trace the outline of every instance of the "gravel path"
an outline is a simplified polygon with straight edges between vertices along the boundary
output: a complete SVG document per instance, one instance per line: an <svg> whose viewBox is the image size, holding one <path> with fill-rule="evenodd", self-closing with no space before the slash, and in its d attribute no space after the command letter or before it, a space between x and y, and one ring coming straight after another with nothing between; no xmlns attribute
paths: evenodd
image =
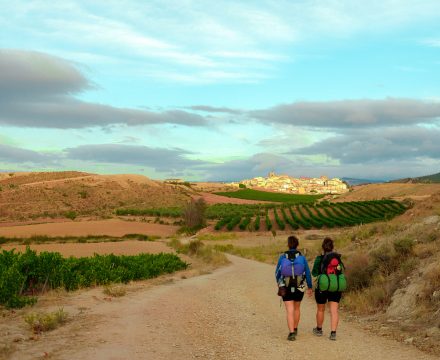
<svg viewBox="0 0 440 360"><path fill-rule="evenodd" d="M369 334L350 324L341 321L338 331L338 339L335 343L328 339L328 321L324 324L325 336L318 338L310 333L314 325L315 301L306 297L302 306L302 318L299 328L299 334L295 342L286 341L287 329L284 310L277 298L272 266L231 256L232 264L211 274L178 281L129 294L122 298L91 308L90 317L97 319L81 337L72 336L64 347L52 352L50 359L192 359L196 358L205 359L342 359L363 360L394 359L404 360L437 359L436 357L425 354L410 346Z"/></svg>

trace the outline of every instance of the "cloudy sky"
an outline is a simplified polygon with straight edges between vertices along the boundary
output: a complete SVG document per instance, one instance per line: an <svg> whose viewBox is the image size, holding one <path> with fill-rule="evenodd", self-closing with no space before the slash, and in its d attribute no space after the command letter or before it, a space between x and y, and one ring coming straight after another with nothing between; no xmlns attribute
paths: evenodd
<svg viewBox="0 0 440 360"><path fill-rule="evenodd" d="M181 177L191 180L236 180L262 175L272 170L296 176L327 176L385 179L423 175L440 172L440 1L418 0L241 1L116 1L12 1L0 0L0 171L61 170L80 170L101 173L139 173L155 178Z"/></svg>

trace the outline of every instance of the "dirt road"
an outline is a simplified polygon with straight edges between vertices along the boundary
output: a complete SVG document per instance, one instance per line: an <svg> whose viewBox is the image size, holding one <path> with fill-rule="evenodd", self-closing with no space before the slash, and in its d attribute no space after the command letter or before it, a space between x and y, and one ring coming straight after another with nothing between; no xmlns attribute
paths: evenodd
<svg viewBox="0 0 440 360"><path fill-rule="evenodd" d="M75 319L69 324L44 336L30 347L14 354L11 359L34 359L36 355L47 351L46 357L53 359L195 359L323 359L360 359L365 360L390 359L409 360L438 358L423 353L410 346L369 334L352 325L342 321L338 333L338 339L335 343L328 339L328 320L325 324L325 337L316 338L310 333L314 323L315 301L307 298L303 303L299 335L295 342L288 342L284 310L280 305L276 292L272 266L231 256L232 264L211 274L181 280L129 293L124 297L109 302L96 300L96 289L74 295L70 302L75 301L78 306L87 307L86 314L77 324Z"/></svg>

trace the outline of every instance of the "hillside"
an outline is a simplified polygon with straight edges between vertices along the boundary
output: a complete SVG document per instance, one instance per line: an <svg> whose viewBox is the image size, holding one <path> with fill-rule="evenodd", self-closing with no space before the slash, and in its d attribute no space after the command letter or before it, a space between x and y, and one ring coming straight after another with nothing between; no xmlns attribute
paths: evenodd
<svg viewBox="0 0 440 360"><path fill-rule="evenodd" d="M338 239L339 244L347 244L341 251L346 258L347 275L351 280L350 284L352 291L346 293L344 300L345 307L357 315L370 317L372 330L399 339L407 338L405 342L439 354L440 348L440 269L440 192L422 200L413 202L413 207L402 215L388 222L366 225L341 234Z"/></svg>
<svg viewBox="0 0 440 360"><path fill-rule="evenodd" d="M3 174L0 178L0 221L23 221L41 218L56 218L69 216L94 215L107 216L112 214L116 208L120 208L125 206L138 207L175 206L184 204L190 198L191 190L183 186L165 184L140 175L100 175L78 172L43 172L41 173L19 173Z"/></svg>
<svg viewBox="0 0 440 360"><path fill-rule="evenodd" d="M371 184L354 186L352 191L349 192L340 196L333 201L355 201L372 200L386 198L392 198L400 200L407 198L420 199L427 198L440 191L440 184L429 184L397 183L383 183L379 184Z"/></svg>
<svg viewBox="0 0 440 360"><path fill-rule="evenodd" d="M440 183L440 172L435 174L420 177L412 178L408 178L400 179L392 181L394 183Z"/></svg>

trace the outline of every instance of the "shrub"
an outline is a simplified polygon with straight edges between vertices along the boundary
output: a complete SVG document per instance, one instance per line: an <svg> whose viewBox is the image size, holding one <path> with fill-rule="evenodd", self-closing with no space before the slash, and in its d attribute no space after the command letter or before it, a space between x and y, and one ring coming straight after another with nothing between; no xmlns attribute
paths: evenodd
<svg viewBox="0 0 440 360"><path fill-rule="evenodd" d="M228 263L229 261L223 253L215 247L204 245L200 240L196 240L192 241L187 244L182 244L178 239L174 239L169 243L177 252L202 259L206 263L214 265L222 265Z"/></svg>
<svg viewBox="0 0 440 360"><path fill-rule="evenodd" d="M68 212L64 212L66 213L64 214L66 218L73 220L75 220L77 216L77 213L74 211L66 211Z"/></svg>
<svg viewBox="0 0 440 360"><path fill-rule="evenodd" d="M31 313L25 316L25 321L30 327L32 331L36 334L52 330L58 327L62 324L66 322L68 317L68 313L63 310L63 308L61 308L56 311L49 313Z"/></svg>
<svg viewBox="0 0 440 360"><path fill-rule="evenodd" d="M229 231L232 231L236 225L240 223L241 219L241 216L237 215L238 216L234 216L226 226Z"/></svg>
<svg viewBox="0 0 440 360"><path fill-rule="evenodd" d="M239 184L239 188L244 189L246 188L246 185L241 183Z"/></svg>
<svg viewBox="0 0 440 360"><path fill-rule="evenodd" d="M270 231L272 228L272 224L268 214L268 212L266 212L266 217L265 219L266 223L266 227L267 231Z"/></svg>
<svg viewBox="0 0 440 360"><path fill-rule="evenodd" d="M80 195L80 198L85 199L89 196L88 195L87 191L84 190L77 193Z"/></svg>
<svg viewBox="0 0 440 360"><path fill-rule="evenodd" d="M246 216L240 224L239 227L241 230L244 230L248 229L251 219L249 216L247 218Z"/></svg>
<svg viewBox="0 0 440 360"><path fill-rule="evenodd" d="M103 292L106 295L113 297L120 297L125 296L126 292L126 288L123 286L108 285L104 287Z"/></svg>
<svg viewBox="0 0 440 360"><path fill-rule="evenodd" d="M260 228L260 215L257 215L254 223L254 227L255 231L258 231Z"/></svg>
<svg viewBox="0 0 440 360"><path fill-rule="evenodd" d="M372 261L372 265L385 275L388 275L394 272L400 265L400 256L399 258L394 250L388 245L383 245L378 248L370 252L370 257Z"/></svg>
<svg viewBox="0 0 440 360"><path fill-rule="evenodd" d="M206 221L205 217L205 213L207 206L205 201L202 197L196 200L192 199L186 206L184 210L184 219L185 225L191 228L203 227Z"/></svg>
<svg viewBox="0 0 440 360"><path fill-rule="evenodd" d="M413 251L414 247L415 244L413 240L407 237L405 237L400 239L396 239L393 243L394 248L397 254L401 256L406 256L410 255Z"/></svg>
<svg viewBox="0 0 440 360"><path fill-rule="evenodd" d="M347 262L346 266L347 268L346 273L350 290L359 290L365 288L369 286L372 280L374 274L375 266L370 263L368 257L364 254L359 253L353 256L351 262Z"/></svg>

